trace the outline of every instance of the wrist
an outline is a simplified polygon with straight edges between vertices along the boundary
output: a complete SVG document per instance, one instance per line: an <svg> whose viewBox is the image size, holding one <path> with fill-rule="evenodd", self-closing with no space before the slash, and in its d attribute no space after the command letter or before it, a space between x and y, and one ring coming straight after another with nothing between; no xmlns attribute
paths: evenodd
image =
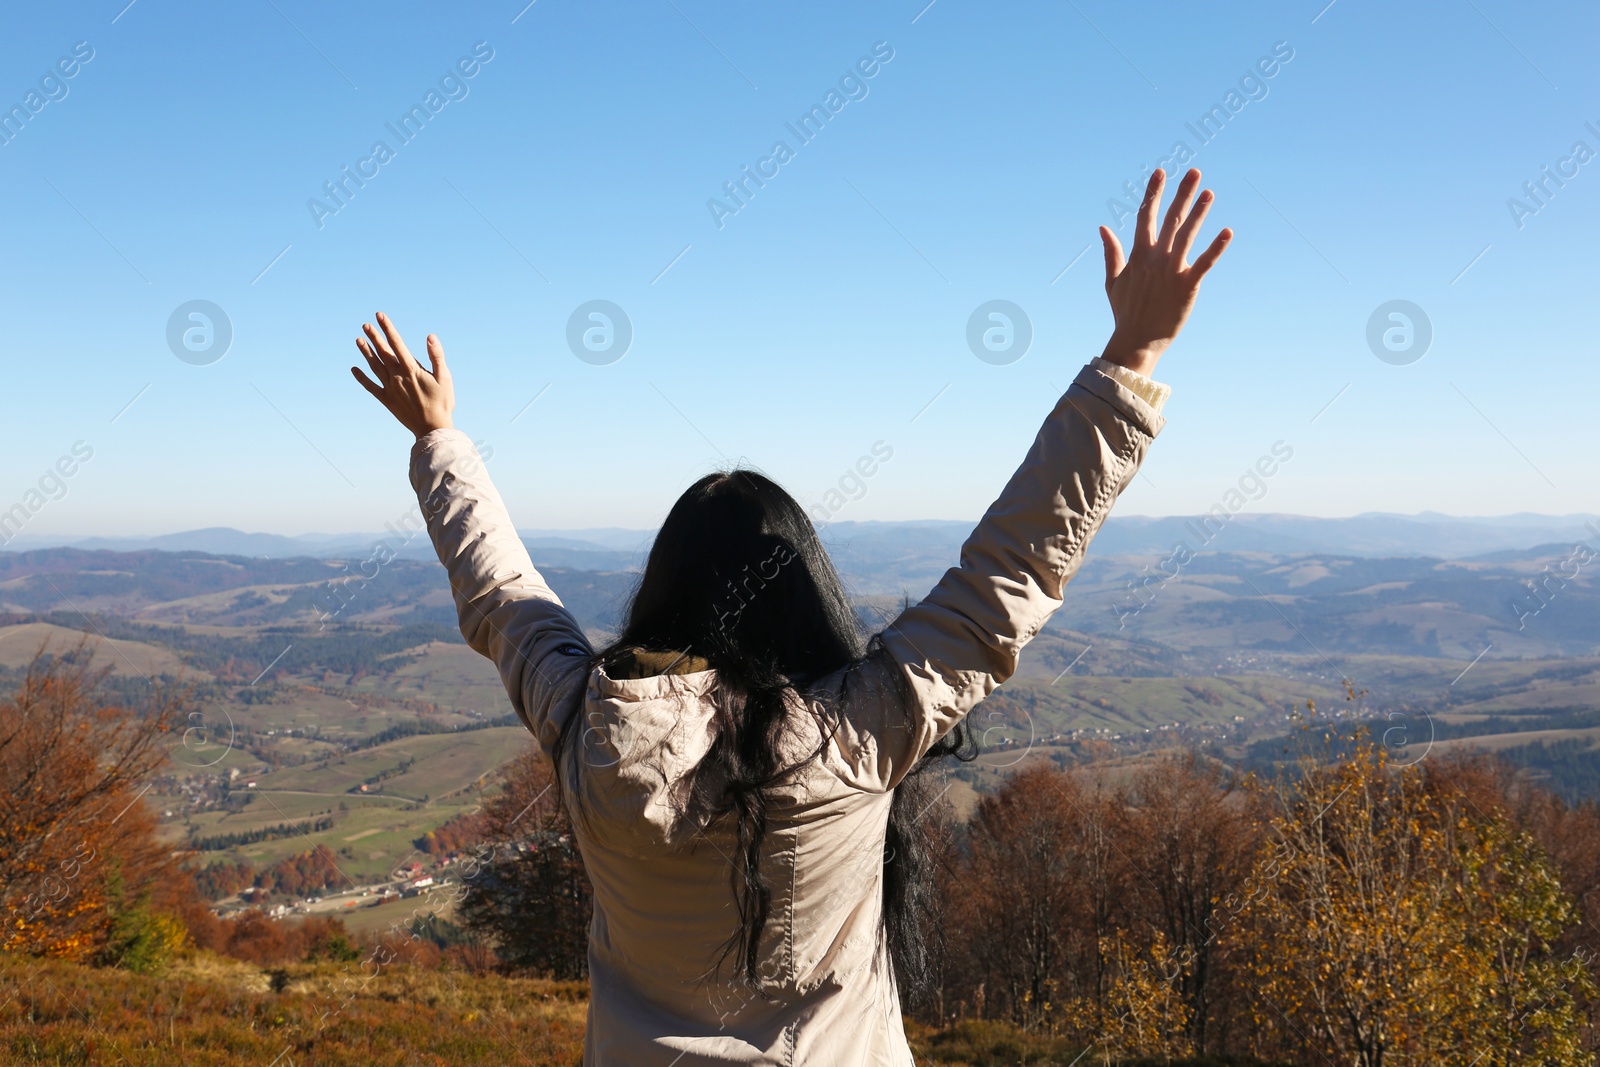
<svg viewBox="0 0 1600 1067"><path fill-rule="evenodd" d="M1167 342L1147 342L1140 344L1128 342L1113 334L1101 355L1102 359L1148 377L1152 376L1159 359L1167 346Z"/></svg>

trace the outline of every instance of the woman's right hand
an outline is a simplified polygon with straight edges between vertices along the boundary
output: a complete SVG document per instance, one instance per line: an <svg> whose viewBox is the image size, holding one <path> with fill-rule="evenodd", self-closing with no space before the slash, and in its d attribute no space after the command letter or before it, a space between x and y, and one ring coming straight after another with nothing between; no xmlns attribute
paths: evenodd
<svg viewBox="0 0 1600 1067"><path fill-rule="evenodd" d="M420 438L432 430L452 427L452 413L455 403L453 385L441 344L436 335L428 335L426 345L432 371L422 368L411 355L398 330L386 314L378 311L376 318L382 334L371 324L363 323L364 336L355 342L377 380L370 379L357 367L351 367L352 375L403 425Z"/></svg>
<svg viewBox="0 0 1600 1067"><path fill-rule="evenodd" d="M1137 216L1131 253L1126 258L1115 234L1107 226L1099 228L1105 251L1106 289L1115 319L1113 334L1101 358L1149 377L1163 352L1178 335L1192 310L1201 280L1216 262L1233 237L1232 229L1224 228L1191 266L1185 261L1214 197L1210 190L1203 190L1189 210L1201 177L1199 170L1191 168L1184 176L1158 233L1155 222L1165 183L1165 172L1158 168L1152 175Z"/></svg>

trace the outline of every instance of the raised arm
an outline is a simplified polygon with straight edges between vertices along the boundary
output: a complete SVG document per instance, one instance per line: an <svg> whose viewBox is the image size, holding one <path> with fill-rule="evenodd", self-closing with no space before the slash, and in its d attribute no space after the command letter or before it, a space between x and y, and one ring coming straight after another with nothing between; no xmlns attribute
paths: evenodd
<svg viewBox="0 0 1600 1067"><path fill-rule="evenodd" d="M559 733L562 698L585 677L590 646L581 628L534 567L472 441L452 426L453 387L441 344L434 334L426 339L431 371L421 367L411 356L389 317L378 313L378 329L367 323L358 345L377 381L352 367L353 376L417 437L412 450L410 477L437 554L447 569L463 635L474 650L494 661L517 714L549 754Z"/></svg>
<svg viewBox="0 0 1600 1067"><path fill-rule="evenodd" d="M904 612L882 634L886 656L869 659L863 668L825 683L839 694L841 713L828 757L839 776L868 791L892 789L924 753L1015 670L1021 651L1063 602L1064 588L1081 564L1087 545L1135 474L1164 421L1159 411L1168 390L1147 377L1190 314L1200 281L1233 236L1225 228L1191 266L1185 260L1213 197L1205 190L1189 211L1201 175L1188 171L1159 230L1156 223L1165 177L1158 169L1150 180L1127 259L1113 232L1103 227L1107 291L1117 325L1103 355L1082 370L1045 420L1024 460L961 548L959 566L949 570L924 600Z"/></svg>

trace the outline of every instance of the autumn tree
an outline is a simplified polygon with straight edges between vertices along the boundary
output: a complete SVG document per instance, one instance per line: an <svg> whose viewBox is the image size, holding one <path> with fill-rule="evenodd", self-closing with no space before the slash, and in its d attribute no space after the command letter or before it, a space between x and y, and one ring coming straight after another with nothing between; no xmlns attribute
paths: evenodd
<svg viewBox="0 0 1600 1067"><path fill-rule="evenodd" d="M1423 766L1391 764L1386 749L1363 736L1336 762L1306 760L1265 787L1271 806L1270 822L1233 933L1256 994L1252 1013L1258 1052L1323 1053L1356 1067L1409 1063L1461 1067L1533 1062L1556 1065L1590 1063L1580 1047L1576 996L1586 995L1591 982L1585 961L1553 951L1576 914L1553 869L1531 838L1496 810L1484 810L1445 775L1431 779Z"/></svg>
<svg viewBox="0 0 1600 1067"><path fill-rule="evenodd" d="M506 966L565 980L587 975L587 934L592 908L592 892L566 813L559 799L551 768L539 750L531 745L506 766L502 790L484 804L481 840L468 847L462 877L464 889L458 910L466 929L491 941Z"/></svg>
<svg viewBox="0 0 1600 1067"><path fill-rule="evenodd" d="M194 870L192 875L196 893L200 900L209 902L232 896L242 890L256 884L258 873L255 867L247 861L218 860Z"/></svg>
<svg viewBox="0 0 1600 1067"><path fill-rule="evenodd" d="M192 927L195 942L199 946L229 957L261 965L289 962L303 962L323 959L348 963L360 957L360 951L341 918L329 916L310 916L290 921L274 919L258 909L246 909L226 918L211 917L211 922Z"/></svg>
<svg viewBox="0 0 1600 1067"><path fill-rule="evenodd" d="M1065 1028L1104 1055L1172 1058L1187 1055L1195 1050L1189 1031L1194 1008L1184 995L1182 980L1193 965L1193 956L1175 951L1158 930L1139 945L1131 928L1123 928L1100 940L1099 953L1106 966L1106 979L1100 996L1074 998L1061 1007Z"/></svg>
<svg viewBox="0 0 1600 1067"><path fill-rule="evenodd" d="M154 838L154 817L139 800L151 777L167 758L162 737L178 720L183 702L180 692L158 692L148 708L137 711L108 702L102 689L106 671L92 671L86 642L59 658L41 650L13 692L0 702L0 920L0 949L74 959L133 950L136 959L148 959L155 940L171 943L176 936L170 923L154 920L174 880L157 877L167 867L167 854Z"/></svg>
<svg viewBox="0 0 1600 1067"><path fill-rule="evenodd" d="M252 881L255 887L294 897L300 897L353 883L340 869L326 845L318 844L312 849L287 857L265 870L256 872Z"/></svg>
<svg viewBox="0 0 1600 1067"><path fill-rule="evenodd" d="M1119 857L1130 867L1128 907L1136 927L1154 931L1142 949L1171 981L1178 999L1185 1005L1189 1042L1199 1053L1221 1049L1237 983L1223 952L1220 935L1229 918L1222 904L1240 888L1258 844L1254 812L1235 775L1217 762L1189 753L1159 758L1137 772L1119 795L1121 816L1118 826Z"/></svg>
<svg viewBox="0 0 1600 1067"><path fill-rule="evenodd" d="M413 841L414 847L427 855L445 855L462 851L475 842L483 839L485 831L483 812L479 811L454 816L435 829L427 832Z"/></svg>
<svg viewBox="0 0 1600 1067"><path fill-rule="evenodd" d="M950 1017L947 995L952 991L952 980L960 971L952 966L956 956L961 955L969 933L962 927L958 907L958 895L951 890L962 871L963 823L946 794L951 783L947 781L932 801L925 804L908 832L921 836L922 860L930 870L924 890L916 894L909 909L921 928L927 978L927 988L908 988L901 984L902 1009L907 1013L946 1022ZM886 843L885 866L901 861L892 846Z"/></svg>
<svg viewBox="0 0 1600 1067"><path fill-rule="evenodd" d="M956 898L949 910L964 935L952 958L952 994L981 1015L1008 1018L1021 1026L1050 1029L1058 1025L1057 1009L1070 1000L1103 1003L1109 969L1100 947L1120 920L1120 903L1125 897L1126 868L1115 851L1115 805L1109 793L1051 766L1033 765L1017 772L992 796L982 799L968 826L966 854L955 870L948 891Z"/></svg>

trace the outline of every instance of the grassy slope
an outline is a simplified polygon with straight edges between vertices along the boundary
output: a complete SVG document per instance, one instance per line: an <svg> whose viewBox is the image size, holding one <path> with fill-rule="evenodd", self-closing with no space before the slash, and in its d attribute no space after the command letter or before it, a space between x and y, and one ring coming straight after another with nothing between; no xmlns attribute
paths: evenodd
<svg viewBox="0 0 1600 1067"><path fill-rule="evenodd" d="M260 778L260 789L273 791L302 792L342 795L368 778L398 770L408 760L415 761L406 772L382 780L383 792L419 801L424 795L439 797L461 788L489 773L517 753L528 738L527 731L518 726L489 728L454 734L417 735L355 752L326 763L284 770Z"/></svg>
<svg viewBox="0 0 1600 1067"><path fill-rule="evenodd" d="M183 660L171 650L150 643L124 640L106 640L90 634L88 640L94 669L108 668L114 673L140 676L167 673L175 675L185 670ZM25 667L44 646L59 654L75 647L85 639L85 633L49 623L25 623L0 627L0 666L14 669ZM186 673L192 679L204 681L206 674L189 669Z"/></svg>
<svg viewBox="0 0 1600 1067"><path fill-rule="evenodd" d="M149 977L52 961L23 961L0 956L0 1059L9 1064L69 1064L210 1067L243 1063L330 1067L366 1067L378 1063L503 1067L509 1063L579 1065L587 995L581 984L421 971L413 968L323 964L287 968L291 979L283 993L272 993L264 969L201 954L179 964L167 976Z"/></svg>
<svg viewBox="0 0 1600 1067"><path fill-rule="evenodd" d="M159 976L142 976L54 961L24 961L0 955L0 1060L8 1064L221 1067L240 1063L300 1067L368 1067L376 1063L461 1067L580 1065L587 1005L585 984L417 969L404 966L314 964L284 967L287 982L282 992L271 992L267 969L196 953ZM1083 1049L1062 1039L1026 1034L1001 1022L968 1022L941 1032L911 1022L906 1029L917 1061L957 1067L1008 1067L1019 1062L1058 1067L1078 1062Z"/></svg>

